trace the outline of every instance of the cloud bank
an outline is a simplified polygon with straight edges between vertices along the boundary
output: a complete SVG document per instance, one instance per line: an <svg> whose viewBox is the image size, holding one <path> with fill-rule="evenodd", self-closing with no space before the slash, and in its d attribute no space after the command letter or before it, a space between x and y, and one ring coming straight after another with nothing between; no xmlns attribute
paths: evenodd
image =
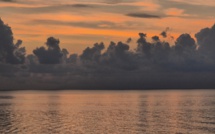
<svg viewBox="0 0 215 134"><path fill-rule="evenodd" d="M11 28L7 25L5 25L3 21L0 18L0 62L7 63L16 64L20 64L24 63L25 59L25 49L24 47L20 47L22 43L22 40L18 40L17 43L12 42L14 41L14 39L13 34Z"/></svg>
<svg viewBox="0 0 215 134"><path fill-rule="evenodd" d="M21 47L22 41L18 39L17 43L13 43L14 40L11 28L1 20L0 25L0 89L5 90L30 89L38 89L42 90L47 89L53 90L56 89L60 90L61 89L156 89L160 88L164 89L175 88L215 88L214 80L215 76L215 25L210 28L205 28L196 33L195 38L186 33L181 34L175 41L174 46L163 39L170 38L168 33L169 27L158 36L156 35L151 37L151 41L147 41L147 33L139 33L139 38L136 42L137 46L135 50L131 50L129 44L130 42L134 42L134 40L130 38L125 42L116 42L112 41L107 47L103 42L95 43L93 47L87 47L80 55L76 54L71 54L64 48L60 48L60 40L54 37L48 37L45 46L33 49L33 54L25 56L25 48Z"/></svg>

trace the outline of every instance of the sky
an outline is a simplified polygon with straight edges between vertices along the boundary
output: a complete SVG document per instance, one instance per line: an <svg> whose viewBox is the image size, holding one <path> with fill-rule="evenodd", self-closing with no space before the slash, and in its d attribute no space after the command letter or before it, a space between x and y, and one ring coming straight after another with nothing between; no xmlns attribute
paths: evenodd
<svg viewBox="0 0 215 134"><path fill-rule="evenodd" d="M165 0L50 0L46 1L42 0L0 0L0 16L13 30L14 36L16 40L19 39L23 40L23 46L25 46L29 55L35 48L44 45L48 37L53 36L60 39L61 48L66 48L71 53L76 53L80 54L88 45L92 47L95 42L103 42L108 45L110 41L125 41L130 37L133 39L130 45L133 50L136 46L136 41L138 38L138 33L141 32L147 33L148 37L152 37L154 35L159 35L161 31L165 30L168 26L169 30L169 33L176 38L183 33L188 33L192 36L200 30L200 28L208 27L213 25L215 21L215 1L213 0ZM167 38L168 42L175 42Z"/></svg>
<svg viewBox="0 0 215 134"><path fill-rule="evenodd" d="M0 90L35 89L51 89L49 90L60 89L195 89L215 89L215 14L215 0L209 0L118 0L51 0L47 1L37 0L0 0Z"/></svg>

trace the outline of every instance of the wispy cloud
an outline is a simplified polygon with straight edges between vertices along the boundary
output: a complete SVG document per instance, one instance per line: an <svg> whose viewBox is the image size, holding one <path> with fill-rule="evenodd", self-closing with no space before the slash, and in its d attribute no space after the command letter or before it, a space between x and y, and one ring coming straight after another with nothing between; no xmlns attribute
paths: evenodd
<svg viewBox="0 0 215 134"><path fill-rule="evenodd" d="M213 6L214 5L212 1L212 3L209 2L211 1L201 1L202 4L200 4L200 1L186 1L186 2L183 0L165 0L163 1L159 1L159 4L162 6L161 11L165 11L164 12L169 9L178 9L183 10L183 14L185 14L191 16L195 16L203 19L206 18L210 17L215 17L215 15L212 13L215 12L215 8ZM211 4L212 6L208 6Z"/></svg>
<svg viewBox="0 0 215 134"><path fill-rule="evenodd" d="M175 36L184 31L190 33L194 33L198 31L198 27L202 27L210 25L214 22L215 15L214 14L215 10L213 6L214 0L204 0L206 1L196 0L189 1L181 0L69 0L53 0L49 1L39 0L9 0L10 2L2 2L5 0L0 0L0 7L1 17L10 25L14 28L14 33L24 40L25 40L24 45L30 50L32 50L34 45L42 44L46 36L56 35L60 35L65 42L73 42L78 44L74 50L78 50L79 54L82 50L82 46L86 46L93 42L96 42L98 38L91 38L87 41L91 43L84 42L81 40L67 38L68 35L78 36L83 34L87 38L100 35L103 36L111 36L118 40L126 40L127 36L135 37L136 33L143 31L147 31L151 35L155 33L158 33L166 27L170 27L174 30L170 32ZM30 28L31 30L31 34L36 35L40 34L42 36L32 37L30 38L24 35L28 34ZM107 41L111 41L110 37ZM73 50L71 46L69 50ZM134 48L133 44L130 45Z"/></svg>
<svg viewBox="0 0 215 134"><path fill-rule="evenodd" d="M127 15L127 16L141 18L145 18L154 19L152 18L157 19L163 18L161 16L149 14L143 13L129 13L125 15Z"/></svg>
<svg viewBox="0 0 215 134"><path fill-rule="evenodd" d="M138 26L135 27L132 23L132 22L127 21L123 22L116 23L111 21L87 21L89 22L83 21L66 21L50 20L43 20L39 19L37 20L33 20L27 23L27 24L31 25L32 24L38 25L36 24L50 25L65 26L80 27L84 28L101 29L113 29L117 30L115 29L122 30L127 29L138 28Z"/></svg>
<svg viewBox="0 0 215 134"><path fill-rule="evenodd" d="M0 0L0 2L15 2L15 0Z"/></svg>
<svg viewBox="0 0 215 134"><path fill-rule="evenodd" d="M186 0L168 0L170 1L179 2L180 3L184 3L192 5L199 5L203 6L201 5L208 6L213 6L214 8L215 4L215 1L213 0L203 0L205 1L201 0L188 0L190 1Z"/></svg>

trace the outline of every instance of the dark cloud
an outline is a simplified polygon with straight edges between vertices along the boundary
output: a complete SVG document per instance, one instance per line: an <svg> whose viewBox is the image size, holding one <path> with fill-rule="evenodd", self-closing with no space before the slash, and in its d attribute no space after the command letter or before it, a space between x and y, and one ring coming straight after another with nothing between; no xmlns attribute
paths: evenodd
<svg viewBox="0 0 215 134"><path fill-rule="evenodd" d="M44 47L36 48L33 52L37 57L40 63L43 64L58 64L62 62L62 59L64 55L67 55L67 50L65 49L61 50L59 45L60 41L57 39L53 37L49 37L47 40L46 44L48 48L47 49Z"/></svg>
<svg viewBox="0 0 215 134"><path fill-rule="evenodd" d="M170 29L168 26L164 31L159 34L164 38L168 37L167 36L167 33Z"/></svg>
<svg viewBox="0 0 215 134"><path fill-rule="evenodd" d="M128 38L126 42L127 43L128 43L132 42L132 38Z"/></svg>
<svg viewBox="0 0 215 134"><path fill-rule="evenodd" d="M107 49L104 53L101 58L101 64L104 66L111 68L116 68L126 70L132 70L136 68L136 66L135 62L132 57L133 56L129 49L130 48L128 44L122 42L114 43L116 42L111 42Z"/></svg>
<svg viewBox="0 0 215 134"><path fill-rule="evenodd" d="M144 13L129 13L125 15L127 16L141 18L145 18L158 19L163 18L161 16L157 15L148 14Z"/></svg>
<svg viewBox="0 0 215 134"><path fill-rule="evenodd" d="M0 62L6 63L17 64L21 64L25 62L25 49L24 47L20 47L22 43L21 39L20 41L19 39L16 44L13 43L14 39L13 34L11 29L8 25L4 24L4 23L0 18Z"/></svg>
<svg viewBox="0 0 215 134"><path fill-rule="evenodd" d="M82 4L73 4L72 7L81 8L87 8L94 7L92 5Z"/></svg>
<svg viewBox="0 0 215 134"><path fill-rule="evenodd" d="M178 52L187 51L195 51L196 49L196 44L194 39L188 34L183 34L179 36L176 41L175 48Z"/></svg>
<svg viewBox="0 0 215 134"><path fill-rule="evenodd" d="M168 32L165 31L161 32L160 36L161 34L163 38L166 38L167 37L167 33Z"/></svg>
<svg viewBox="0 0 215 134"><path fill-rule="evenodd" d="M79 13L84 14L91 13L88 11L94 10L92 9L97 8L97 5L89 4L56 4L52 5L53 4L49 5L41 6L31 7L27 7L23 6L17 7L10 6L0 7L3 11L9 12L13 11L17 13L32 14L39 14L50 13L67 12L76 14ZM86 10L83 10L84 9Z"/></svg>
<svg viewBox="0 0 215 134"><path fill-rule="evenodd" d="M60 49L60 41L53 37L49 37L46 42L46 47L40 47L35 49L32 55L24 56L25 52L24 48L20 48L22 41L20 40L13 44L13 37L10 27L2 23L0 26L0 45L1 49L0 78L1 89L52 89L127 89L172 88L215 88L214 80L215 76L215 53L214 55L215 47L215 25L210 28L203 29L196 34L197 43L191 35L185 33L176 38L174 45L171 45L167 42L162 40L162 35L158 36L156 35L151 37L149 42L146 33L139 33L139 38L136 42L138 47L134 50L130 50L130 47L127 43L131 41L130 37L126 43L122 42L110 42L110 43L105 50L105 43L97 43L92 47L88 47L84 49L82 54L71 54L65 49ZM14 64L13 60L7 60L8 55L17 58L21 55L26 59L24 64L15 65L5 64L6 63L10 63ZM3 45L5 44L12 44L10 45Z"/></svg>
<svg viewBox="0 0 215 134"><path fill-rule="evenodd" d="M210 28L205 28L203 29L194 36L197 38L197 41L199 45L199 50L202 51L207 51L211 53L214 53L215 49L215 24Z"/></svg>
<svg viewBox="0 0 215 134"><path fill-rule="evenodd" d="M160 41L159 36L154 36L153 35L152 40L158 42L156 41Z"/></svg>
<svg viewBox="0 0 215 134"><path fill-rule="evenodd" d="M103 0L103 3L112 4L116 4L129 3L134 3L139 1L137 0Z"/></svg>
<svg viewBox="0 0 215 134"><path fill-rule="evenodd" d="M15 2L15 0L0 0L1 3L1 1L4 2Z"/></svg>
<svg viewBox="0 0 215 134"><path fill-rule="evenodd" d="M97 42L95 45L94 43L94 47L90 48L91 47L87 47L80 56L80 59L84 61L85 62L91 61L92 62L99 62L101 54L101 52L105 47L103 43L98 44Z"/></svg>
<svg viewBox="0 0 215 134"><path fill-rule="evenodd" d="M200 54L199 59L202 63L202 65L209 65L205 67L206 69L211 70L211 68L215 67L214 65L215 63L214 64L215 54L215 24L210 28L205 28L203 29L195 35L195 36L197 40L197 42L199 46L198 51L199 56Z"/></svg>
<svg viewBox="0 0 215 134"><path fill-rule="evenodd" d="M150 43L146 41L146 36L148 36L144 33L139 33L140 38L137 40L138 46L137 47L137 51L144 54L148 56L150 56L150 51L152 46L151 43Z"/></svg>
<svg viewBox="0 0 215 134"><path fill-rule="evenodd" d="M72 63L76 64L78 60L78 54L72 54L68 57L67 61L68 63Z"/></svg>

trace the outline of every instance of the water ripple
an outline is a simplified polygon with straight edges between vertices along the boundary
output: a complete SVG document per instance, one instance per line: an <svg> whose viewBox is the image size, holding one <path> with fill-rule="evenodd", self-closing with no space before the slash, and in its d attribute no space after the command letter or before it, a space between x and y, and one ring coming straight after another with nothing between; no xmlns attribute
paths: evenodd
<svg viewBox="0 0 215 134"><path fill-rule="evenodd" d="M64 134L68 133L81 134L104 134L108 133L121 134L142 133L165 134L181 134L188 133L192 134L201 133L214 134L215 130L215 111L214 98L210 96L214 96L215 92L204 93L201 97L201 93L191 92L187 92L177 93L173 92L157 93L156 91L148 92L129 92L117 93L113 92L97 93L96 92L90 93L82 92L78 94L73 92L56 94L52 93L22 94L5 95L0 97L0 133L3 134L7 133L36 134Z"/></svg>

